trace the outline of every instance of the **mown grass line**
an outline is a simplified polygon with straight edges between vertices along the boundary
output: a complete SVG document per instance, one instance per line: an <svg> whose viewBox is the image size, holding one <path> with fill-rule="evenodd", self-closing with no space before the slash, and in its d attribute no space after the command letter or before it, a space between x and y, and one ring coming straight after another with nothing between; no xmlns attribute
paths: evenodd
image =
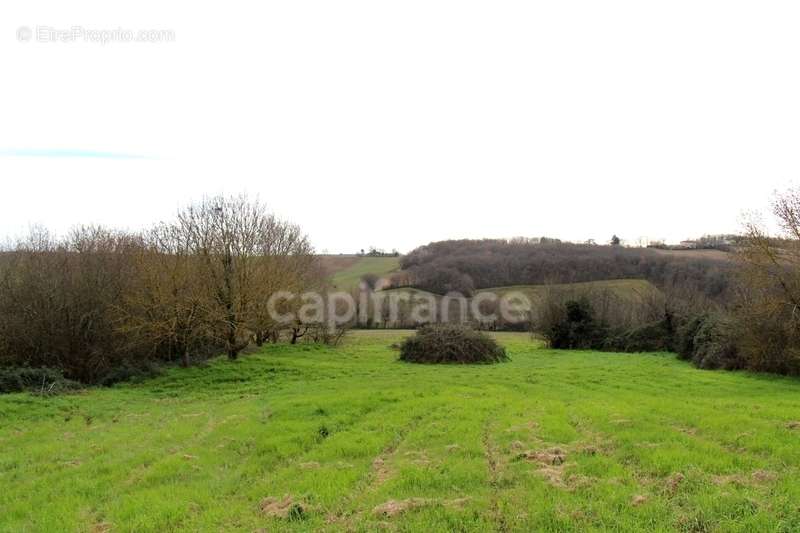
<svg viewBox="0 0 800 533"><path fill-rule="evenodd" d="M363 504L364 500L374 493L380 484L385 481L384 475L390 475L392 472L381 470L390 468L387 464L408 434L425 419L425 415L411 414L407 421L397 429L393 436L377 455L369 462L369 466L338 502L328 512L328 522L352 525L352 518L369 514L372 510Z"/></svg>
<svg viewBox="0 0 800 533"><path fill-rule="evenodd" d="M492 418L488 417L484 424L483 436L482 440L486 458L488 482L490 489L490 497L489 510L490 518L495 527L496 531L503 532L508 531L509 527L501 508L500 495L500 466L496 448L491 435L492 425Z"/></svg>

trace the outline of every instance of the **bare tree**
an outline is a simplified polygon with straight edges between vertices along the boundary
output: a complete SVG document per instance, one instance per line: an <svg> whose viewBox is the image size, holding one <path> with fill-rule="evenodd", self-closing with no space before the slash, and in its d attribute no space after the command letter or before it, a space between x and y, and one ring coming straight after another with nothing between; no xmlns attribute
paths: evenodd
<svg viewBox="0 0 800 533"><path fill-rule="evenodd" d="M784 373L797 373L800 369L800 189L795 188L776 194L771 208L781 233L776 236L770 235L762 221L753 216L745 225L746 233L744 247L739 255L742 265L740 272L739 299L735 311L739 326L738 346L751 368Z"/></svg>
<svg viewBox="0 0 800 533"><path fill-rule="evenodd" d="M307 238L298 227L280 220L268 212L258 200L250 200L244 195L235 197L220 197L208 198L181 211L176 224L176 230L186 242L189 252L199 261L199 276L206 290L210 304L206 314L211 331L224 345L229 358L234 359L254 339L259 343L272 336L277 325L269 315L267 303L270 295L279 290L307 290L321 277L320 269Z"/></svg>
<svg viewBox="0 0 800 533"><path fill-rule="evenodd" d="M269 339L277 339L280 331L289 325L280 322L272 313L269 304L270 298L281 290L296 294L310 290L321 290L324 278L321 266L306 235L302 233L299 227L270 216L266 222L265 231L261 245L259 262L256 270L259 281L253 289L254 295L248 326L253 333L257 346ZM298 303L294 300L282 303L280 311L284 313L296 310Z"/></svg>
<svg viewBox="0 0 800 533"><path fill-rule="evenodd" d="M184 366L190 365L191 351L214 346L209 334L208 316L212 306L202 283L199 260L191 254L187 233L179 231L177 225L161 224L145 235L145 244L134 257L137 273L137 286L126 295L124 308L127 312L126 320L122 323L121 329L155 351L164 348L168 359L178 356Z"/></svg>
<svg viewBox="0 0 800 533"><path fill-rule="evenodd" d="M250 343L250 334L246 327L251 309L251 299L257 287L258 278L256 274L263 236L266 232L268 217L263 206L257 201L249 201L245 196L208 198L179 212L176 227L182 241L186 241L188 249L199 261L199 274L210 303L207 317L213 334L224 343L229 359L237 359L238 353Z"/></svg>

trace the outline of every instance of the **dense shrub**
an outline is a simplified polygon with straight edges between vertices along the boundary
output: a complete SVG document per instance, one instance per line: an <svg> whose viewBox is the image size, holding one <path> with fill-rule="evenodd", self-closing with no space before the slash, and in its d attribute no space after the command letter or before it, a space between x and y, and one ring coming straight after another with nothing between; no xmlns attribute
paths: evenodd
<svg viewBox="0 0 800 533"><path fill-rule="evenodd" d="M642 352L667 351L671 349L672 343L672 329L669 321L665 319L640 326L624 330L608 336L605 340L603 350L625 352Z"/></svg>
<svg viewBox="0 0 800 533"><path fill-rule="evenodd" d="M584 297L574 300L568 300L564 302L551 302L541 319L538 330L545 338L551 347L557 349L589 349L624 352L647 352L672 350L674 336L672 315L668 315L661 319L635 325L622 325L610 326L606 320L598 320L595 305L590 299Z"/></svg>
<svg viewBox="0 0 800 533"><path fill-rule="evenodd" d="M18 367L0 367L0 393L22 392L26 391L44 394L52 394L80 388L80 383L64 378L62 371L58 369L44 367L40 368Z"/></svg>
<svg viewBox="0 0 800 533"><path fill-rule="evenodd" d="M554 349L593 349L607 351L630 352L677 351L680 358L691 361L697 367L707 369L732 369L751 368L741 355L736 344L736 327L732 318L721 313L710 313L691 315L678 320L678 328L674 327L672 315L668 315L662 320L635 327L612 329L594 319L594 311L589 300L572 300L563 305L558 320L553 321L545 333L545 337Z"/></svg>
<svg viewBox="0 0 800 533"><path fill-rule="evenodd" d="M159 375L161 371L161 367L154 361L146 360L140 361L124 361L119 364L111 368L97 380L96 384L103 386L110 386L117 383L130 381L133 382L139 382Z"/></svg>
<svg viewBox="0 0 800 533"><path fill-rule="evenodd" d="M736 345L742 358L746 363L748 369L752 370L792 375L800 375L800 330L795 310L786 306L776 309L754 307L737 311L734 316L738 326L736 338Z"/></svg>
<svg viewBox="0 0 800 533"><path fill-rule="evenodd" d="M735 334L732 321L719 314L709 314L700 323L693 340L693 353L691 359L694 364L700 368L709 369L725 369L730 370L746 368L746 364L740 357L735 341Z"/></svg>
<svg viewBox="0 0 800 533"><path fill-rule="evenodd" d="M551 311L548 322L544 329L543 333L551 348L558 349L598 349L602 347L608 334L608 329L606 325L595 320L593 307L586 298L567 301L564 306Z"/></svg>
<svg viewBox="0 0 800 533"><path fill-rule="evenodd" d="M408 362L425 363L485 364L502 362L508 359L504 348L498 345L495 340L485 334L466 326L450 324L425 325L416 331L415 335L406 339L401 345L400 360Z"/></svg>
<svg viewBox="0 0 800 533"><path fill-rule="evenodd" d="M741 369L749 366L742 356L737 346L737 327L732 317L724 315L720 312L693 315L684 318L677 329L674 339L675 348L680 358L690 361L699 368L710 369Z"/></svg>
<svg viewBox="0 0 800 533"><path fill-rule="evenodd" d="M673 341L673 347L679 358L686 360L692 360L695 352L695 336L707 317L703 314L693 314L682 318L679 323L676 329Z"/></svg>

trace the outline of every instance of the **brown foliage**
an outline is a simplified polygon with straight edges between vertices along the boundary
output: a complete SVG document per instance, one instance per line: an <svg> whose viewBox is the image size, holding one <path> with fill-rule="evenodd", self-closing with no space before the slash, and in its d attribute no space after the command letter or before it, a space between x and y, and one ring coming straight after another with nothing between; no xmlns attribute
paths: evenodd
<svg viewBox="0 0 800 533"><path fill-rule="evenodd" d="M141 366L153 360L179 360L188 365L193 355L202 357L224 350L232 359L253 340L274 339L279 327L270 316L267 305L270 295L280 290L301 291L322 286L319 267L308 240L298 227L274 217L258 202L243 197L209 198L180 211L175 221L161 224L138 235L91 226L78 228L62 239L36 228L27 238L0 254L0 366L47 367L62 369L67 378L93 383L124 377L121 369Z"/></svg>
<svg viewBox="0 0 800 533"><path fill-rule="evenodd" d="M735 313L738 326L737 344L749 368L782 373L800 373L800 189L790 189L775 196L772 211L781 233L776 236L770 235L760 220L753 218L746 224L746 244L741 254L740 290Z"/></svg>

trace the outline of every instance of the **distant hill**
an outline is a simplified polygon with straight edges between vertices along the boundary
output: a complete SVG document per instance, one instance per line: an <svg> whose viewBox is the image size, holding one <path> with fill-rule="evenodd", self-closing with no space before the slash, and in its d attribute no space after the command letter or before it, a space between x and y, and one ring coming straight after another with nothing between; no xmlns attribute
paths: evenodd
<svg viewBox="0 0 800 533"><path fill-rule="evenodd" d="M337 290L348 291L357 287L363 276L373 274L381 278L400 269L400 257L375 257L351 255L341 255L339 256L319 256L324 271L331 281L333 288Z"/></svg>
<svg viewBox="0 0 800 533"><path fill-rule="evenodd" d="M444 240L419 247L401 258L401 266L405 273L405 284L439 294L456 291L466 294L492 287L531 286L593 282L608 280L646 280L662 290L690 294L717 301L724 301L730 294L733 267L732 254L717 250L666 251L653 249L566 243L529 239Z"/></svg>
<svg viewBox="0 0 800 533"><path fill-rule="evenodd" d="M476 293L492 292L501 296L509 292L516 291L524 293L534 301L541 300L548 290L555 290L580 292L606 290L616 295L622 300L639 300L658 293L659 291L653 284L643 279L622 279L620 280L607 280L564 284L544 285L519 285L481 289Z"/></svg>

